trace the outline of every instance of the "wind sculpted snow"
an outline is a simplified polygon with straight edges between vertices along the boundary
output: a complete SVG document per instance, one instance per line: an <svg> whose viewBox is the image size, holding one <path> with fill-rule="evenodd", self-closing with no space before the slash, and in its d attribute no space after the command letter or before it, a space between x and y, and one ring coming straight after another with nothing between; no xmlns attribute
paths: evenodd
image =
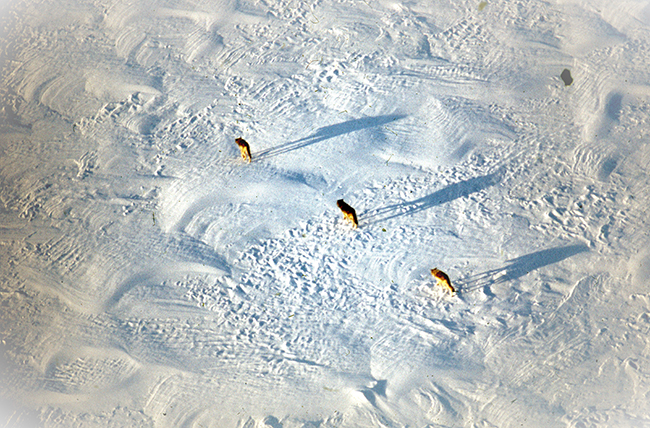
<svg viewBox="0 0 650 428"><path fill-rule="evenodd" d="M0 422L9 427L129 426L172 427L515 427L643 426L650 424L648 336L650 329L649 254L650 81L650 7L643 2L440 1L436 2L350 1L305 3L288 1L76 2L53 0L39 3L13 1L1 6L0 165ZM436 266L448 274L457 291L453 296L437 286L429 271ZM355 209L360 227L352 229L335 204L342 198ZM235 138L244 138L250 144L252 163L243 162Z"/></svg>

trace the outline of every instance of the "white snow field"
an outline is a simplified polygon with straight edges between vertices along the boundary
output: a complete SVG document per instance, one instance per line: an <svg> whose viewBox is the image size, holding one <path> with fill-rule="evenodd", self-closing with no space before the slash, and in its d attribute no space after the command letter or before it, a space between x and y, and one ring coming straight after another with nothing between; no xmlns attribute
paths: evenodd
<svg viewBox="0 0 650 428"><path fill-rule="evenodd" d="M471 0L320 0L309 2L286 0L11 0L1 5L0 166L0 425L8 427L582 427L649 427L650 421L650 2L635 0ZM335 204L341 197L357 210L360 228L353 230ZM429 271L436 266L448 274L458 291L454 296L435 283ZM250 142L254 161L245 164L234 141L239 136ZM567 86L560 75L568 68L573 82Z"/></svg>

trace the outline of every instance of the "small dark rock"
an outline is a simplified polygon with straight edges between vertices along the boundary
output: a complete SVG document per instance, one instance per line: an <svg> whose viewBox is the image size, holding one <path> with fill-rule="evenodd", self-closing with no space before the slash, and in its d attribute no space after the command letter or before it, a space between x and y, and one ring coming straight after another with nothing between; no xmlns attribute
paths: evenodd
<svg viewBox="0 0 650 428"><path fill-rule="evenodd" d="M564 69L560 76L562 79L566 87L572 84L573 83L573 79L569 70L568 69Z"/></svg>

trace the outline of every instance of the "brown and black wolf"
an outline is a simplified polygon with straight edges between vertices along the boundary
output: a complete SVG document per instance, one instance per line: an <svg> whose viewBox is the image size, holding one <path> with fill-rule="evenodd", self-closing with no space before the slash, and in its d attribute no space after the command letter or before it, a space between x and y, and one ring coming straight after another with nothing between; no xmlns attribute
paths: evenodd
<svg viewBox="0 0 650 428"><path fill-rule="evenodd" d="M340 200L337 200L337 205L341 210L343 213L345 218L353 223L353 227L356 228L358 227L358 222L355 210L342 199L338 199Z"/></svg>
<svg viewBox="0 0 650 428"><path fill-rule="evenodd" d="M436 268L432 269L431 268L431 273L436 279L438 284L444 287L449 290L452 294L456 292L455 288L453 287L449 278L447 274Z"/></svg>
<svg viewBox="0 0 650 428"><path fill-rule="evenodd" d="M239 146L241 153L242 158L246 161L250 163L252 160L252 158L249 144L242 138L236 138L235 142Z"/></svg>

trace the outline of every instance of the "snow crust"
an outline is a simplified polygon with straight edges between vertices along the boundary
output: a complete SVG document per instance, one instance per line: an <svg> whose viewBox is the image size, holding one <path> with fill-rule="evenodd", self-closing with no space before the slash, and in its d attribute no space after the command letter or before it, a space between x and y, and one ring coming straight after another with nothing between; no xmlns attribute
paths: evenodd
<svg viewBox="0 0 650 428"><path fill-rule="evenodd" d="M631 427L650 426L650 77L650 4L646 1L399 1L187 0L176 1L16 0L1 4L0 169L0 422L8 427ZM356 209L360 228L353 230L335 205L342 198ZM429 274L435 266L447 273L458 292L450 296ZM242 162L234 138L244 137L252 148L253 163ZM569 68L574 83L566 87L559 75Z"/></svg>

